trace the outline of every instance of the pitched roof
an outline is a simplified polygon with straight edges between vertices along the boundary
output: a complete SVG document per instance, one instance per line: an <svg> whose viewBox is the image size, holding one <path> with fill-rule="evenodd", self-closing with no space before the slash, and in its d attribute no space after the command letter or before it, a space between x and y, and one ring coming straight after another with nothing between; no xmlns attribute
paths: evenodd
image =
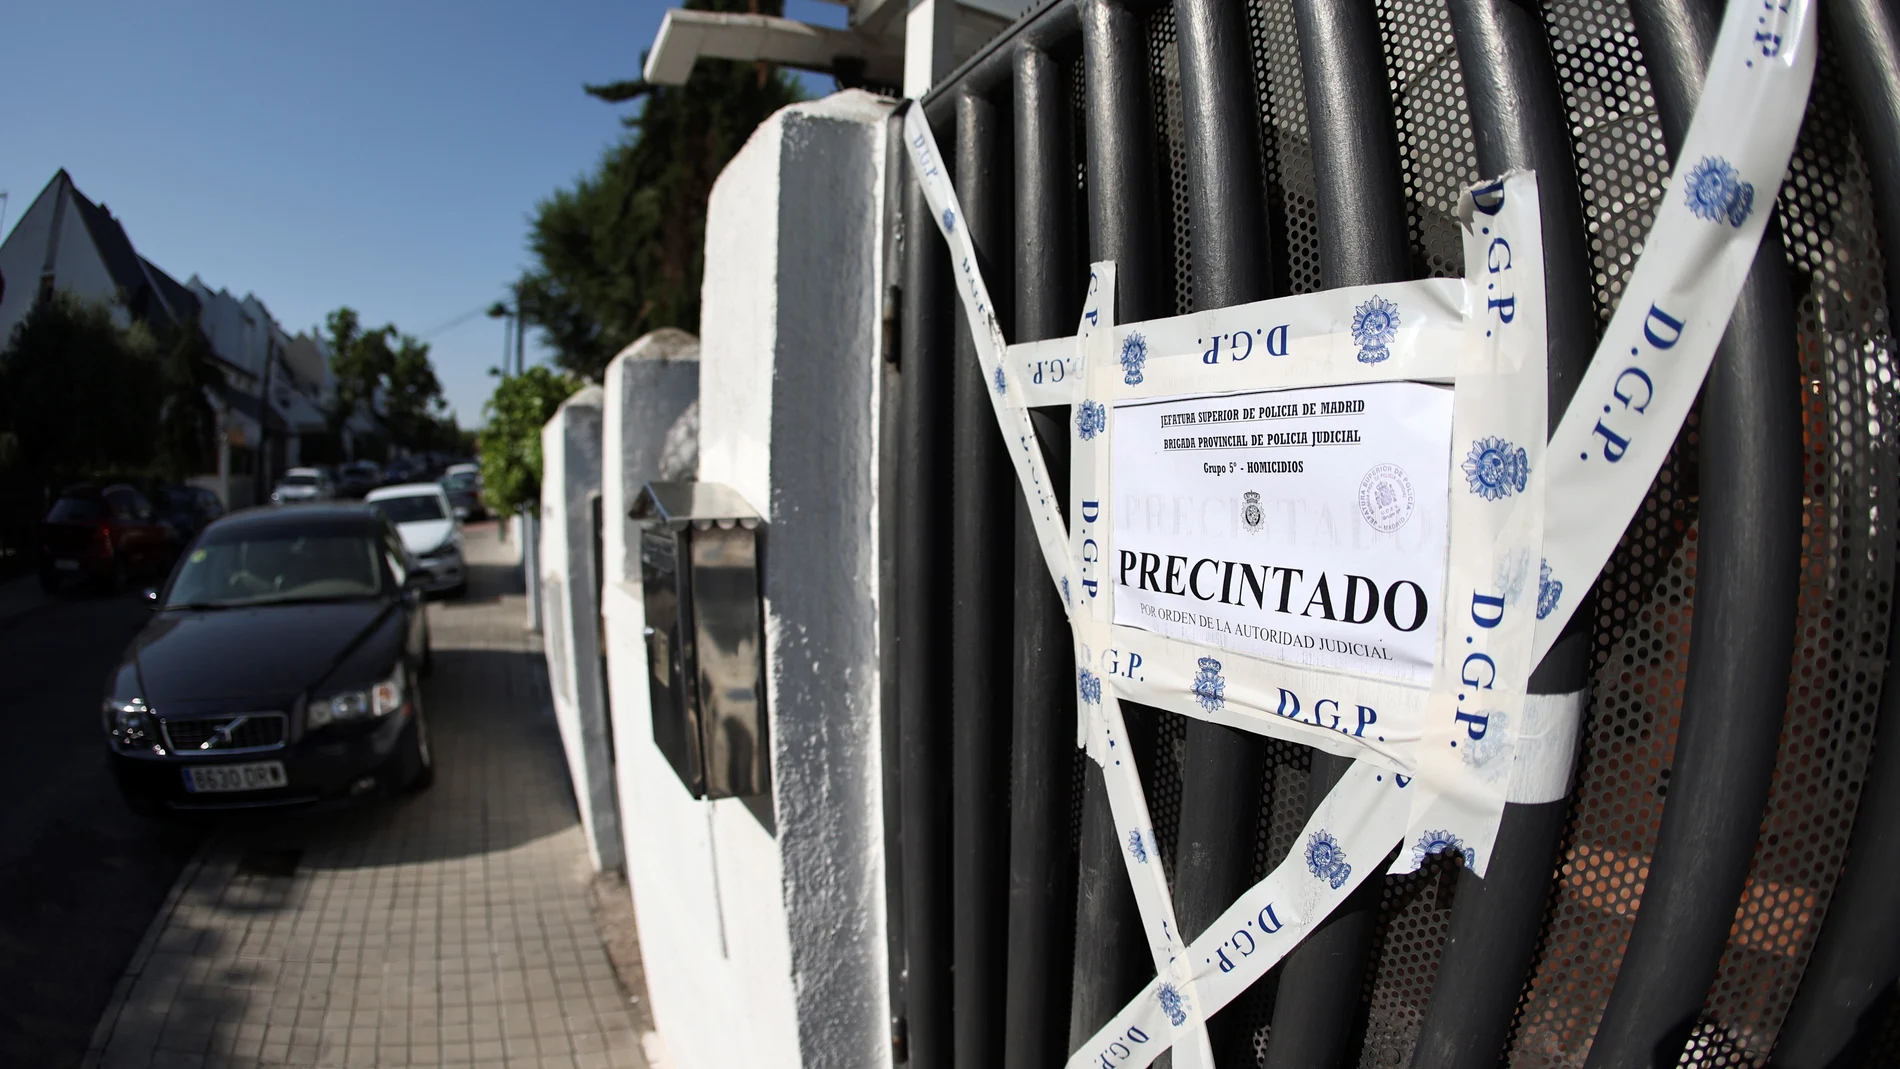
<svg viewBox="0 0 1900 1069"><path fill-rule="evenodd" d="M176 320L181 323L200 313L200 303L191 290L141 255L140 261Z"/></svg>
<svg viewBox="0 0 1900 1069"><path fill-rule="evenodd" d="M103 207L92 202L73 185L68 184L71 199L114 283L123 293L129 310L136 316L150 319L155 313L170 318L161 302L156 301L157 289L145 271L143 263L118 221Z"/></svg>

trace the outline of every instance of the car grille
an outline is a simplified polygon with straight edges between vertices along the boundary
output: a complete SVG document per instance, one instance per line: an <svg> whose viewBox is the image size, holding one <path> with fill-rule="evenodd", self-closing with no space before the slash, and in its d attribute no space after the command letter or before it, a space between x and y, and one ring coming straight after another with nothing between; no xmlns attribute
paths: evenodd
<svg viewBox="0 0 1900 1069"><path fill-rule="evenodd" d="M160 718L160 725L168 748L176 753L212 752L220 754L268 749L283 745L286 734L287 717L278 711L174 719Z"/></svg>

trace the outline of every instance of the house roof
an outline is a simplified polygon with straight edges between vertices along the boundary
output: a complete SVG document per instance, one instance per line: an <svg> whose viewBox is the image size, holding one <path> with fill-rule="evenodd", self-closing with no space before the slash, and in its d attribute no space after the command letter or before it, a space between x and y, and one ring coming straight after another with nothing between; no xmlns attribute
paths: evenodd
<svg viewBox="0 0 1900 1069"><path fill-rule="evenodd" d="M141 256L140 261L148 275L156 286L159 293L177 321L181 323L200 313L200 305L196 296L184 285L147 259Z"/></svg>

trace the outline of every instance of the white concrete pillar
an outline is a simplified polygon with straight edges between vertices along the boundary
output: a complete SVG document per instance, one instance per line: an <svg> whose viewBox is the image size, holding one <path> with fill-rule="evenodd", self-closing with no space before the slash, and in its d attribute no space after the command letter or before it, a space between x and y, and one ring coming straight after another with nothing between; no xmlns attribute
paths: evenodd
<svg viewBox="0 0 1900 1069"><path fill-rule="evenodd" d="M606 591L610 678L629 874L655 1016L674 1065L687 1069L731 1066L875 1068L891 1064L883 863L877 599L876 458L888 102L857 91L785 108L759 127L717 180L709 203L701 324L698 478L732 486L766 519L761 531L766 689L773 783L770 800L694 800L653 742L637 552L624 540L617 556L624 580ZM613 505L616 520L629 502L613 477L615 440L653 431L614 420L618 379L610 368L606 489L623 495Z"/></svg>
<svg viewBox="0 0 1900 1069"><path fill-rule="evenodd" d="M567 399L542 430L543 467L540 544L544 644L555 710L591 860L597 870L620 870L623 860L603 671L595 523L601 504L602 404L605 395L599 386L589 386Z"/></svg>

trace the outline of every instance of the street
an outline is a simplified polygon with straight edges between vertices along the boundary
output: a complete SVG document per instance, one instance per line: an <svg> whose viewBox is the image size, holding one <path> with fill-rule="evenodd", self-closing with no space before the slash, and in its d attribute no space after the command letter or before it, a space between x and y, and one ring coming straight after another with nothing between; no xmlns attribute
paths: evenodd
<svg viewBox="0 0 1900 1069"><path fill-rule="evenodd" d="M520 577L489 524L469 533L469 595L429 605L436 669L423 690L439 775L432 790L333 813L283 813L183 822L138 819L124 809L104 765L98 720L100 679L147 614L131 596L63 598L0 627L0 661L10 668L0 701L14 732L14 770L0 780L0 1046L0 1066L131 1066L646 1065L639 1045L646 1012L620 985L590 910L590 870L552 717L539 639L524 631Z"/></svg>
<svg viewBox="0 0 1900 1069"><path fill-rule="evenodd" d="M202 827L145 821L128 813L112 784L101 743L101 680L149 615L131 594L117 597L73 596L40 606L0 626L0 723L7 725L9 759L0 781L0 993L0 1066L76 1065L118 978L173 881L206 834Z"/></svg>

